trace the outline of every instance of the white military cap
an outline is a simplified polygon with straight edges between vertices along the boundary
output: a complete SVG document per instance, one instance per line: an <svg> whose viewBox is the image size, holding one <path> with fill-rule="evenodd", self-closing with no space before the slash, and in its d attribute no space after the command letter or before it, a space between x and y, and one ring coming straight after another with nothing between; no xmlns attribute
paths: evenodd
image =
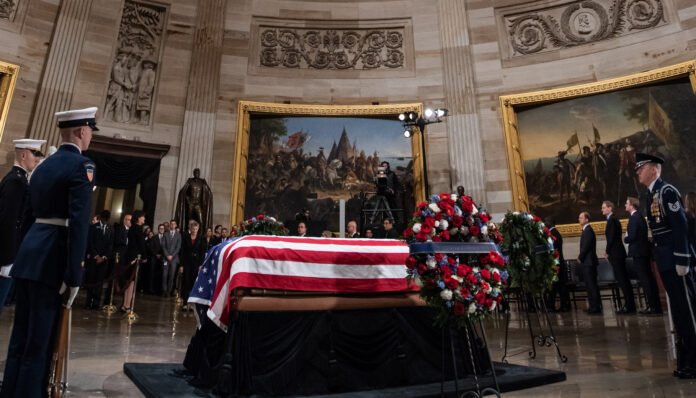
<svg viewBox="0 0 696 398"><path fill-rule="evenodd" d="M22 139L13 140L14 146L17 149L29 149L39 151L41 151L41 146L47 142L46 140L42 140L30 139L26 138Z"/></svg>
<svg viewBox="0 0 696 398"><path fill-rule="evenodd" d="M84 108L86 109L64 111L55 113L58 121L58 128L65 128L85 126L89 126L92 130L96 131L100 130L96 127L95 116L98 109L97 107Z"/></svg>

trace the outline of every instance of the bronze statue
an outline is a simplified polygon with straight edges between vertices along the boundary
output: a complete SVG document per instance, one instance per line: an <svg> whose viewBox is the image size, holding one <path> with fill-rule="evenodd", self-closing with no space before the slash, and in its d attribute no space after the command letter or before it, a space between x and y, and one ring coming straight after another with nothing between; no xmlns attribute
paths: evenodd
<svg viewBox="0 0 696 398"><path fill-rule="evenodd" d="M175 217L179 222L183 232L188 226L189 220L196 220L200 225L200 230L205 231L205 228L211 226L212 222L213 203L212 202L212 192L205 179L200 178L200 170L197 168L193 170L193 178L189 178L178 194Z"/></svg>

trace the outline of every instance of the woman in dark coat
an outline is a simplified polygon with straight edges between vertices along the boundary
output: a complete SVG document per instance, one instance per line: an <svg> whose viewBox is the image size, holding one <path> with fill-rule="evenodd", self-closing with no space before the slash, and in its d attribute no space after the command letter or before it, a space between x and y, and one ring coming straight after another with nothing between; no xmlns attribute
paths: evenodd
<svg viewBox="0 0 696 398"><path fill-rule="evenodd" d="M126 250L126 262L122 264L123 268L118 278L118 284L121 289L125 289L123 303L120 310L125 311L131 310L130 309L135 288L133 281L137 267L136 260L139 255L145 261L147 254L143 227L145 220L145 214L141 211L137 210L133 212L132 220L134 220L132 226L128 231L128 244Z"/></svg>
<svg viewBox="0 0 696 398"><path fill-rule="evenodd" d="M684 207L686 212L688 227L688 239L690 247L692 251L696 249L696 192L688 192L684 198Z"/></svg>
<svg viewBox="0 0 696 398"><path fill-rule="evenodd" d="M205 238L202 233L199 233L199 223L193 220L189 222L189 229L182 235L181 264L180 272L182 272L182 288L181 293L183 301L182 309L188 308L187 301L196 279L200 267L204 259L206 247Z"/></svg>

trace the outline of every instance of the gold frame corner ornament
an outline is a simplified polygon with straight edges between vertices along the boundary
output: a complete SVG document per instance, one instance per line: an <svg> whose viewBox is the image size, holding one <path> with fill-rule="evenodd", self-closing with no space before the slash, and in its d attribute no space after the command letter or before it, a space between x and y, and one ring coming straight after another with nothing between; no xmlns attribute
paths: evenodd
<svg viewBox="0 0 696 398"><path fill-rule="evenodd" d="M501 95L499 99L501 107L504 137L509 176L513 201L513 206L516 211L529 211L528 195L526 187L521 141L517 125L517 108L539 105L637 87L680 78L688 78L696 96L696 59L674 65L651 70L626 76L572 86L526 93L507 95ZM581 235L581 227L577 224L557 225L557 230L566 236L577 236ZM605 222L592 222L591 226L603 229Z"/></svg>
<svg viewBox="0 0 696 398"><path fill-rule="evenodd" d="M20 68L18 65L11 64L6 62L0 61L0 143L2 140L4 129L8 115L11 102Z"/></svg>
<svg viewBox="0 0 696 398"><path fill-rule="evenodd" d="M423 114L423 103L411 103L376 105L320 105L298 104L281 104L240 100L238 104L237 123L230 212L230 225L234 226L244 219L248 151L250 132L250 121L252 115L298 116L348 117L393 117L401 113L413 111ZM414 184L416 188L415 197L416 203L425 200L424 169L424 150L421 137L422 132L418 129L414 129L414 133L411 139L412 156L414 164Z"/></svg>

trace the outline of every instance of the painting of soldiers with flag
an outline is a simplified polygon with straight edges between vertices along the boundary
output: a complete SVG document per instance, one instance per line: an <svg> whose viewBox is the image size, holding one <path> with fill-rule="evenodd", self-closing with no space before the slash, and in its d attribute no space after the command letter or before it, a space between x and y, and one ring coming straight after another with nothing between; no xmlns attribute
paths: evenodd
<svg viewBox="0 0 696 398"><path fill-rule="evenodd" d="M628 217L622 209L628 195L640 198L646 191L638 182L635 172L635 154L641 151L666 158L662 175L684 193L696 189L696 159L693 155L696 150L696 98L690 78L686 75L637 86L630 86L617 90L597 90L597 94L571 97L574 88L556 90L556 94L568 93L570 98L553 102L547 101L514 105L514 114L519 140L518 162L523 170L523 187L526 192L526 202L516 204L541 216L553 216L559 224L575 224L577 212L588 211L595 216L593 221L601 220L599 210L604 199L615 203L619 218Z"/></svg>

